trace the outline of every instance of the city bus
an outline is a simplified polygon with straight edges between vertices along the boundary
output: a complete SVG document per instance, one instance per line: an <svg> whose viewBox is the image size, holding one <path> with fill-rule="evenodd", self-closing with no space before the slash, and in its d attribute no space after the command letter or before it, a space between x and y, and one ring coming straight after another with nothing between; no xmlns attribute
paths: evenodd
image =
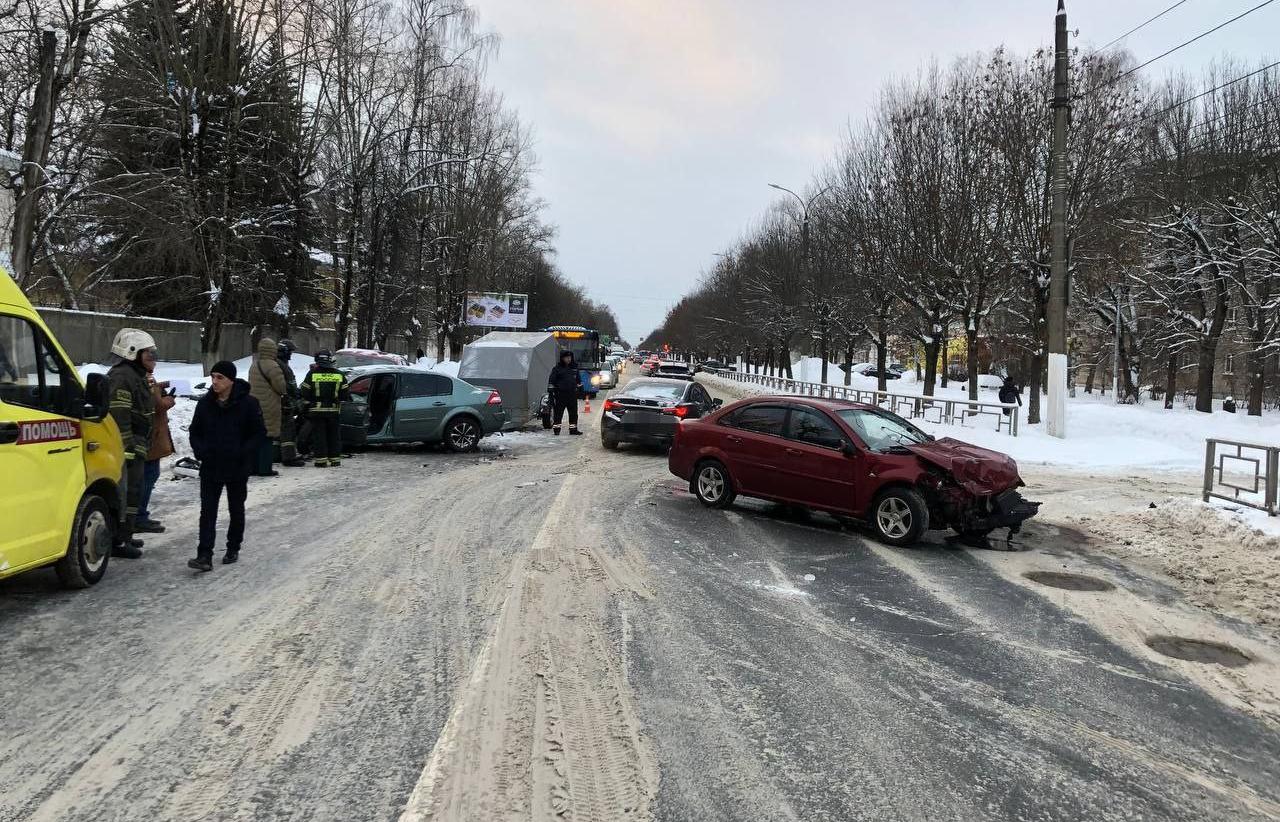
<svg viewBox="0 0 1280 822"><path fill-rule="evenodd" d="M571 351L579 367L579 394L585 396L595 397L599 390L601 364L603 359L599 331L581 326L557 325L543 329L554 336L561 351Z"/></svg>

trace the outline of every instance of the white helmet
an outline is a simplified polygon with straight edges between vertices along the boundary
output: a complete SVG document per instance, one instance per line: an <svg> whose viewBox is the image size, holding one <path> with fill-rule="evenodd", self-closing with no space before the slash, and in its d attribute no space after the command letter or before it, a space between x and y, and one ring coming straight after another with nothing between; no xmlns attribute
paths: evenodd
<svg viewBox="0 0 1280 822"><path fill-rule="evenodd" d="M122 328L115 336L111 349L112 353L126 360L134 360L142 350L157 347L154 338L146 332L135 328Z"/></svg>

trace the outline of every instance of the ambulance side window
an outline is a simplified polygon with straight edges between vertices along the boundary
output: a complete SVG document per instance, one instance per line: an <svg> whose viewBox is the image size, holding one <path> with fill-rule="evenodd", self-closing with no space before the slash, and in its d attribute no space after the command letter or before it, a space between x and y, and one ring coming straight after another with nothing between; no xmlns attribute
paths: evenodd
<svg viewBox="0 0 1280 822"><path fill-rule="evenodd" d="M0 401L11 404L74 417L78 398L81 403L78 381L72 376L64 373L67 368L53 346L47 343L42 332L24 319L0 314Z"/></svg>

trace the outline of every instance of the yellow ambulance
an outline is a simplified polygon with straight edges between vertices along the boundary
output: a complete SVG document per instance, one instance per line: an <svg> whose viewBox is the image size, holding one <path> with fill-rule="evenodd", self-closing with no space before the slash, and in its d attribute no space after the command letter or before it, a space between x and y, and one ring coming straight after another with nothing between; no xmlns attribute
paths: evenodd
<svg viewBox="0 0 1280 822"><path fill-rule="evenodd" d="M115 530L123 517L122 486L123 446L120 433L109 415L105 375L93 374L83 382L55 338L6 269L0 264L0 579L42 566L53 565L63 585L82 589L99 581L106 572Z"/></svg>

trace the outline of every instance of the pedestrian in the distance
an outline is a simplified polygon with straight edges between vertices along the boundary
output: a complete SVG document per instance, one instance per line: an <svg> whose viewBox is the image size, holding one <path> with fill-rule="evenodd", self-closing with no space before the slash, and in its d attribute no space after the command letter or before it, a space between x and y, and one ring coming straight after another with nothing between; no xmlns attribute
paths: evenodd
<svg viewBox="0 0 1280 822"><path fill-rule="evenodd" d="M560 360L551 370L548 380L548 391L553 403L553 434L558 436L561 432L562 420L567 409L569 417L569 435L580 435L578 424L577 393L580 379L578 367L572 351L561 351Z"/></svg>
<svg viewBox="0 0 1280 822"><path fill-rule="evenodd" d="M149 448L144 467L142 491L138 508L135 531L143 533L164 533L165 526L151 516L150 501L161 471L161 460L175 452L169 425L168 414L175 404L175 392L168 381L157 382L154 378L155 358L143 359L148 371L147 376L155 403L155 410Z"/></svg>
<svg viewBox="0 0 1280 822"><path fill-rule="evenodd" d="M295 375L290 366L290 359L297 347L290 339L281 339L277 345L277 359L285 381L285 392L282 398L280 433L278 440L278 458L282 465L290 467L305 467L306 463L299 457L297 445L297 416L301 402L300 394Z"/></svg>
<svg viewBox="0 0 1280 822"><path fill-rule="evenodd" d="M300 388L302 399L307 403L314 457L314 467L340 466L342 449L340 421L341 403L349 398L349 388L344 374L335 367L332 353L327 350L320 350L315 356L315 364L304 379Z"/></svg>
<svg viewBox="0 0 1280 822"><path fill-rule="evenodd" d="M1011 378L1005 379L998 392L998 398L1001 403L1008 404L1016 403L1019 407L1021 404L1021 387ZM1006 409L1003 414L1009 417L1012 413L1012 409Z"/></svg>
<svg viewBox="0 0 1280 822"><path fill-rule="evenodd" d="M201 503L197 557L188 561L188 567L201 571L211 571L220 498L225 488L230 519L223 565L237 562L243 542L248 480L267 434L260 406L246 381L238 378L235 364L223 360L214 366L211 373L212 388L197 404L189 430L190 444L200 465L199 474Z"/></svg>
<svg viewBox="0 0 1280 822"><path fill-rule="evenodd" d="M425 357L425 351L420 347L418 347L415 352L415 363L422 361Z"/></svg>
<svg viewBox="0 0 1280 822"><path fill-rule="evenodd" d="M149 370L154 368L156 357L156 345L153 337L144 331L133 328L122 328L115 336L111 350L117 361L108 372L109 411L120 432L124 447L124 484L126 491L126 518L117 531L112 556L132 559L141 558L143 542L134 537L138 510L141 500L146 459L151 446L151 432L155 409L155 402L148 379Z"/></svg>
<svg viewBox="0 0 1280 822"><path fill-rule="evenodd" d="M264 337L259 342L254 360L249 370L248 379L252 395L260 405L268 437L260 447L255 466L255 476L275 476L279 474L272 468L275 446L280 437L282 413L282 399L286 392L285 378L277 357L277 345L274 339Z"/></svg>

